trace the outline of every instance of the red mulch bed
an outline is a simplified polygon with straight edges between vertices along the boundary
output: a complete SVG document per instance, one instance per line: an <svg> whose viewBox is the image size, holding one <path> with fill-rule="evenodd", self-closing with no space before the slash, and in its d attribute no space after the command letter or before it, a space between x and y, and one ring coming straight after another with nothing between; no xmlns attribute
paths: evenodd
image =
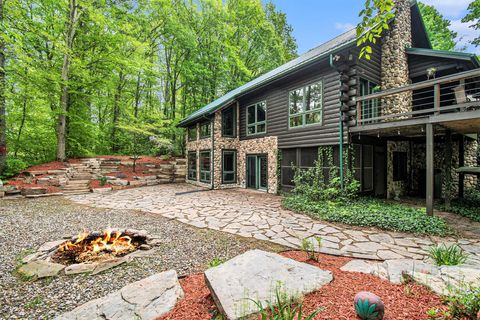
<svg viewBox="0 0 480 320"><path fill-rule="evenodd" d="M136 162L136 164L150 163L148 164L165 164L169 163L170 160L164 160L157 157L147 156L140 156L140 160L139 158ZM104 156L95 156L95 158L114 159L125 161L133 161L133 159L131 159L131 156L111 156L108 155Z"/></svg>
<svg viewBox="0 0 480 320"><path fill-rule="evenodd" d="M57 187L53 186L40 185L33 183L27 184L29 183L25 183L25 181L17 181L11 180L9 181L8 181L7 185L14 186L18 189L31 188L36 188L40 187L45 188L47 189L47 193L54 193L61 192L61 189Z"/></svg>
<svg viewBox="0 0 480 320"><path fill-rule="evenodd" d="M350 258L321 255L318 263L314 261L308 261L306 253L297 251L282 252L283 256L311 264L330 271L334 274L334 280L320 290L306 296L303 302L305 314L312 312L321 307L326 308L317 315L314 319L334 319L338 320L357 319L353 304L354 295L361 291L369 291L380 296L385 304L385 320L414 320L429 319L426 313L430 308L444 308L440 298L425 287L412 283L404 285L396 285L372 275L350 272L342 272L339 268L351 260ZM180 282L185 293L185 299L178 303L172 312L159 319L164 320L205 320L210 319L215 308L202 274L189 276Z"/></svg>
<svg viewBox="0 0 480 320"><path fill-rule="evenodd" d="M105 183L102 187L100 180L91 180L89 184L90 188L96 188L94 189L101 188L108 188L112 187L112 185L108 183Z"/></svg>

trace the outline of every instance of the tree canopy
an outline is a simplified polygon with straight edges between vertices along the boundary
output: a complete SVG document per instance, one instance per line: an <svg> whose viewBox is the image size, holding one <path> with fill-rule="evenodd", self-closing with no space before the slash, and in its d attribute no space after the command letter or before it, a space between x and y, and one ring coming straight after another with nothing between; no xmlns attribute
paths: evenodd
<svg viewBox="0 0 480 320"><path fill-rule="evenodd" d="M469 26L475 30L480 30L480 0L475 0L469 4L468 8L468 12L466 16L462 19L462 22L469 23L474 23ZM480 46L480 35L478 36L472 40L472 44L476 46Z"/></svg>
<svg viewBox="0 0 480 320"><path fill-rule="evenodd" d="M445 50L449 51L454 49L456 45L456 38L458 34L450 29L451 22L447 19L442 16L435 7L428 5L419 2L418 5L430 39L433 49L440 50Z"/></svg>
<svg viewBox="0 0 480 320"><path fill-rule="evenodd" d="M182 153L185 133L175 127L180 119L230 90L282 64L296 56L296 43L285 15L271 3L263 5L261 0L126 0L122 1L90 0L0 0L2 34L0 38L0 63L5 52L5 86L2 86L3 70L0 64L0 111L6 109L6 137L8 148L7 166L16 167L70 157L109 154L127 154L132 151L131 141L137 141L136 152L147 154L159 153L159 144L154 141L170 141L172 153Z"/></svg>

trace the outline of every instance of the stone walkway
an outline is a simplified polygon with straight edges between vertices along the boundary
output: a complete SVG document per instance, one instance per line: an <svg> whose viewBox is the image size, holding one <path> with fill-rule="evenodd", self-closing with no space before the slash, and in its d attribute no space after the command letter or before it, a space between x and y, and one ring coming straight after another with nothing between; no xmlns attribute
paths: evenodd
<svg viewBox="0 0 480 320"><path fill-rule="evenodd" d="M322 221L318 221L282 208L280 197L259 192L242 189L207 191L187 184L173 184L122 190L103 194L94 193L67 197L72 201L94 207L121 209L135 209L158 214L200 228L215 229L245 237L252 237L299 249L303 239L320 235L322 239L322 245L319 251L324 253L359 258L384 260L408 258L422 260L431 245L437 243L456 243L471 254L469 263L480 264L480 239L463 239L428 237L416 237L406 234L380 231L366 228L362 229L343 225L333 225Z"/></svg>

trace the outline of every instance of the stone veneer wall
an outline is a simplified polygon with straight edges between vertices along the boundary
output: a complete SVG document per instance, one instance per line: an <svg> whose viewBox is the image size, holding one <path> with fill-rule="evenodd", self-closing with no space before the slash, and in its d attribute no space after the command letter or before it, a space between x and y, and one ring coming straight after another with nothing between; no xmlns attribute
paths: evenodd
<svg viewBox="0 0 480 320"><path fill-rule="evenodd" d="M478 147L478 142L474 140L470 140L472 141L467 141L465 142L464 151L465 149L464 158L465 166L477 166L479 165L477 161ZM477 176L471 175L465 175L465 187L473 187L477 186L478 182L478 180Z"/></svg>
<svg viewBox="0 0 480 320"><path fill-rule="evenodd" d="M221 129L222 119L222 111L217 111L214 115L212 135L214 142L214 152L212 164L213 170L214 189L224 189L231 188L246 187L246 165L245 163L247 154L266 154L268 163L268 193L276 193L278 184L277 171L277 154L278 150L277 137L272 136L245 140L240 140L239 137L240 124L239 119L239 107L237 104L236 109L237 120L236 127L237 136L235 138L223 137ZM237 150L237 184L222 184L222 150ZM188 180L188 160L187 163L187 182L204 187L212 187L211 183L204 183L199 181L199 152L202 150L212 150L212 139L199 139L199 124L197 124L197 141L189 141L187 136L186 147L187 152L197 151L197 181Z"/></svg>
<svg viewBox="0 0 480 320"><path fill-rule="evenodd" d="M381 89L385 90L403 86L409 83L409 77L408 58L405 48L412 46L411 22L410 0L394 0L396 15L391 27L390 31L385 31L386 33L382 40L381 53ZM402 113L411 111L412 102L412 94L407 92L382 99L382 115L386 115Z"/></svg>
<svg viewBox="0 0 480 320"><path fill-rule="evenodd" d="M395 198L395 191L400 191L400 196L407 194L410 183L410 180L400 181L393 181L393 152L405 152L409 153L410 149L409 141L388 141L387 144L387 198ZM407 162L407 172L410 172L410 162Z"/></svg>

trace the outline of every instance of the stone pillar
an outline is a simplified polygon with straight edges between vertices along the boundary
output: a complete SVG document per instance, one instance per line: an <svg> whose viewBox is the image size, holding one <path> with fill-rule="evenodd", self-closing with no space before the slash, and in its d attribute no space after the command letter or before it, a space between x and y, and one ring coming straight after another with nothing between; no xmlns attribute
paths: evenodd
<svg viewBox="0 0 480 320"><path fill-rule="evenodd" d="M478 165L477 162L477 158L478 142L475 140L465 140L464 147L464 156L465 166L470 167L475 167ZM465 187L468 188L472 188L477 186L478 180L477 176L469 174L467 174L464 179Z"/></svg>
<svg viewBox="0 0 480 320"><path fill-rule="evenodd" d="M395 88L409 84L409 74L407 54L405 48L412 46L410 0L394 0L395 8L395 19L391 25L391 29L386 31L382 40L381 65L381 89L384 90ZM411 93L403 93L382 99L382 116L407 112L411 112L412 98Z"/></svg>

